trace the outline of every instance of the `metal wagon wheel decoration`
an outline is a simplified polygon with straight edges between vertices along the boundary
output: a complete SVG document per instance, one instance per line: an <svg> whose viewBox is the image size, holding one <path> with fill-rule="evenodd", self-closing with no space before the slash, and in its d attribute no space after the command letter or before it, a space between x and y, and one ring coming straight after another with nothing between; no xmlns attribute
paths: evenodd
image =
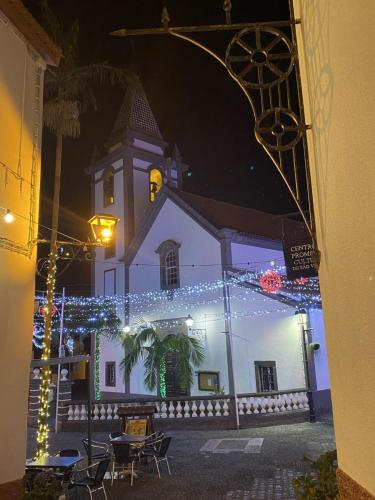
<svg viewBox="0 0 375 500"><path fill-rule="evenodd" d="M317 266L319 261L319 251L317 246L308 157L306 132L311 126L306 124L302 99L298 55L296 40L296 25L302 21L294 16L293 2L289 0L290 20L266 22L233 22L231 14L232 0L224 0L225 23L173 26L166 6L163 7L161 18L162 27L134 29L121 28L111 33L113 36L120 37L152 35L168 35L185 41L206 52L227 70L232 79L239 85L250 105L255 118L254 134L279 172L289 191L311 236L314 240ZM216 51L193 35L203 33L208 34L215 32L232 32L224 50ZM295 86L296 94L290 89Z"/></svg>
<svg viewBox="0 0 375 500"><path fill-rule="evenodd" d="M243 29L234 36L227 47L225 58L226 65L230 73L234 78L239 80L245 87L253 89L267 88L277 84L286 79L293 69L294 65L294 49L292 44L284 33L272 27L258 27Z"/></svg>
<svg viewBox="0 0 375 500"><path fill-rule="evenodd" d="M276 109L267 110L256 119L255 130L255 134L258 141L265 147L275 151L286 151L293 148L300 141L303 131L303 127L297 115L287 108L274 108Z"/></svg>

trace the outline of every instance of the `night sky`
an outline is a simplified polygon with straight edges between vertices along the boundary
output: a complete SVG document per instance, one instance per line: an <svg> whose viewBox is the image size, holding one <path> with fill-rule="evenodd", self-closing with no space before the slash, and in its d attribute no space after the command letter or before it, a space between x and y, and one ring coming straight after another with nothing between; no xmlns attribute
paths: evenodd
<svg viewBox="0 0 375 500"><path fill-rule="evenodd" d="M108 61L114 65L131 69L139 75L164 139L168 142L177 144L184 161L190 165L192 176L184 178L184 190L277 214L297 211L274 166L253 136L254 119L243 93L218 63L202 51L185 42L167 36L127 38L116 38L109 36L109 32L119 28L159 27L162 4L167 4L172 25L223 23L225 18L221 0L113 0L105 2L96 0L50 0L49 5L59 16L64 23L70 23L77 17L80 21L80 35L79 54L82 63ZM82 114L80 139L65 139L63 149L60 230L82 239L87 239L88 227L85 222L91 215L90 179L83 171L89 165L94 147L104 143L107 139L122 100L123 90L107 87L97 90L99 110ZM232 0L232 22L285 20L289 18L288 0ZM54 137L45 129L43 136L41 222L49 227L54 159ZM70 292L88 293L90 280L89 264L74 263L69 271L58 277L59 285L67 285ZM196 35L216 51L221 52L228 40L228 33ZM38 0L24 0L26 6L41 23Z"/></svg>

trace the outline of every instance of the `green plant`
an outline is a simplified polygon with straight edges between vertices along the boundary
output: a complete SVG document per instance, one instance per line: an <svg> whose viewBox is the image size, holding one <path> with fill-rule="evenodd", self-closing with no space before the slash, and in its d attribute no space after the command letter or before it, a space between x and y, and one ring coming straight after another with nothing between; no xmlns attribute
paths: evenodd
<svg viewBox="0 0 375 500"><path fill-rule="evenodd" d="M155 390L158 386L160 382L160 369L167 353L172 351L177 353L176 378L179 384L182 389L189 389L193 382L193 366L197 367L203 362L204 356L204 349L198 339L181 334L170 334L161 339L153 328L148 328L135 335L125 335L122 340L126 355L121 364L126 378L128 379L132 370L139 360L143 359L145 375L144 382L146 387L151 391Z"/></svg>
<svg viewBox="0 0 375 500"><path fill-rule="evenodd" d="M292 485L298 500L335 500L339 499L338 485L336 477L337 461L337 452L335 450L322 454L317 460L313 461L305 457L303 461L309 464L312 470L309 474L304 475L292 480Z"/></svg>
<svg viewBox="0 0 375 500"><path fill-rule="evenodd" d="M219 395L224 395L226 394L224 386L220 387L215 387L211 394L210 395L214 396Z"/></svg>
<svg viewBox="0 0 375 500"><path fill-rule="evenodd" d="M24 480L25 490L26 490L23 496L23 500L57 500L61 496L63 491L62 487L61 482L57 480L53 474L49 472L40 472L34 476L32 472L28 472L25 476Z"/></svg>

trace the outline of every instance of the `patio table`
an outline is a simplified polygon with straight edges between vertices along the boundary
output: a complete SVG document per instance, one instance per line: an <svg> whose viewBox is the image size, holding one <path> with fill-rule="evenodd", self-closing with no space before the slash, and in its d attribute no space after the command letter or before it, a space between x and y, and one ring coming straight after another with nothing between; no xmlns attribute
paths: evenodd
<svg viewBox="0 0 375 500"><path fill-rule="evenodd" d="M141 443L145 441L146 440L146 436L124 434L122 435L117 437L111 440L111 442L121 443L126 444L132 444Z"/></svg>
<svg viewBox="0 0 375 500"><path fill-rule="evenodd" d="M77 463L83 460L83 457L59 457L50 456L32 460L26 460L26 469L32 469L34 468L39 469L43 468L50 469L62 469L60 468L67 469L73 467Z"/></svg>
<svg viewBox="0 0 375 500"><path fill-rule="evenodd" d="M146 436L124 434L122 435L117 437L109 441L112 443L112 442L119 443L125 445L131 446L132 444L137 449L137 445L141 445L145 440ZM124 476L131 475L131 465L129 464L128 463L128 467L124 469L123 474ZM140 473L139 469L132 472L134 473L133 474L136 479Z"/></svg>

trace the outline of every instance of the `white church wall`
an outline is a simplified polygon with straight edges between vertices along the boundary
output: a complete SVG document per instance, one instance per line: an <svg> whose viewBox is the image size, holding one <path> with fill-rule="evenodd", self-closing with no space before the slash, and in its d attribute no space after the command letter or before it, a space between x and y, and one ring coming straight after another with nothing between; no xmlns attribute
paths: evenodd
<svg viewBox="0 0 375 500"><path fill-rule="evenodd" d="M233 356L236 380L237 392L256 392L255 361L275 361L276 367L278 389L283 390L306 387L305 381L300 332L294 308L250 290L232 286L230 287L233 342Z"/></svg>
<svg viewBox="0 0 375 500"><path fill-rule="evenodd" d="M164 156L164 152L162 148L161 147L139 139L134 138L133 143L134 146L147 151L157 154L161 156Z"/></svg>
<svg viewBox="0 0 375 500"><path fill-rule="evenodd" d="M120 364L124 357L124 350L121 344L122 343L110 341L105 337L101 335L100 344L100 372L99 379L101 392L116 393L125 393L125 388L123 371L120 367ZM115 362L116 373L115 380L115 386L107 386L105 378L106 376L106 362Z"/></svg>
<svg viewBox="0 0 375 500"><path fill-rule="evenodd" d="M115 294L124 294L124 274L123 263L118 261L124 254L124 236L125 232L124 217L123 182L123 171L120 170L114 173L114 203L105 207L103 205L103 182L100 181L95 184L95 213L104 213L112 215L120 219L116 227L116 255L111 258L105 259L105 250L102 248L96 248L95 272L95 295L104 295L106 292L104 288L104 280L105 272L115 268L116 281L115 282ZM122 167L122 160L119 160L113 164L114 169ZM102 177L103 171L95 173L98 178Z"/></svg>
<svg viewBox="0 0 375 500"><path fill-rule="evenodd" d="M151 165L151 163L135 158L133 160L133 166L143 171L134 169L133 170L133 178L134 200L135 231L139 230L139 225L146 211L150 207L149 194L149 178L148 169Z"/></svg>
<svg viewBox="0 0 375 500"><path fill-rule="evenodd" d="M259 246L255 246L236 243L231 244L232 259L233 267L237 268L246 269L259 272L263 272L270 269L270 262L275 260L275 267L284 266L284 258L282 250L275 250ZM247 265L248 261L250 265ZM266 241L264 243L266 246Z"/></svg>
<svg viewBox="0 0 375 500"><path fill-rule="evenodd" d="M220 243L172 201L167 199L160 211L152 227L149 231L130 267L130 285L132 292L141 292L147 290L160 290L160 265L159 255L155 252L161 243L170 239L180 244L179 253L180 275L180 286L192 285L221 278L221 248ZM145 268L142 264L154 265Z"/></svg>
<svg viewBox="0 0 375 500"><path fill-rule="evenodd" d="M193 286L221 279L221 250L220 243L189 216L185 213L170 200L167 199L158 216L140 248L130 268L130 285L131 293L141 293L147 291L160 291L160 265L159 255L155 251L162 242L170 239L179 243L180 287ZM136 316L140 316L148 321L176 318L185 318L190 313L194 319L194 324L192 330L205 330L199 334L206 335L205 342L207 346L204 364L196 370L213 371L220 371L222 384L227 386L225 336L220 333L224 331L222 296L222 288L202 294L193 292L173 301L164 300L164 303L156 303L140 311L137 307L130 307L131 317L130 324ZM143 367L140 365L133 370L131 381L131 391L143 394L148 393L143 384ZM195 373L191 394L198 394L198 378Z"/></svg>
<svg viewBox="0 0 375 500"><path fill-rule="evenodd" d="M330 381L329 374L327 350L325 336L324 332L323 313L321 309L309 309L309 328L311 328L311 334L312 342L317 342L320 346L319 350L314 351L314 362L317 386L317 390L324 390L330 388Z"/></svg>

